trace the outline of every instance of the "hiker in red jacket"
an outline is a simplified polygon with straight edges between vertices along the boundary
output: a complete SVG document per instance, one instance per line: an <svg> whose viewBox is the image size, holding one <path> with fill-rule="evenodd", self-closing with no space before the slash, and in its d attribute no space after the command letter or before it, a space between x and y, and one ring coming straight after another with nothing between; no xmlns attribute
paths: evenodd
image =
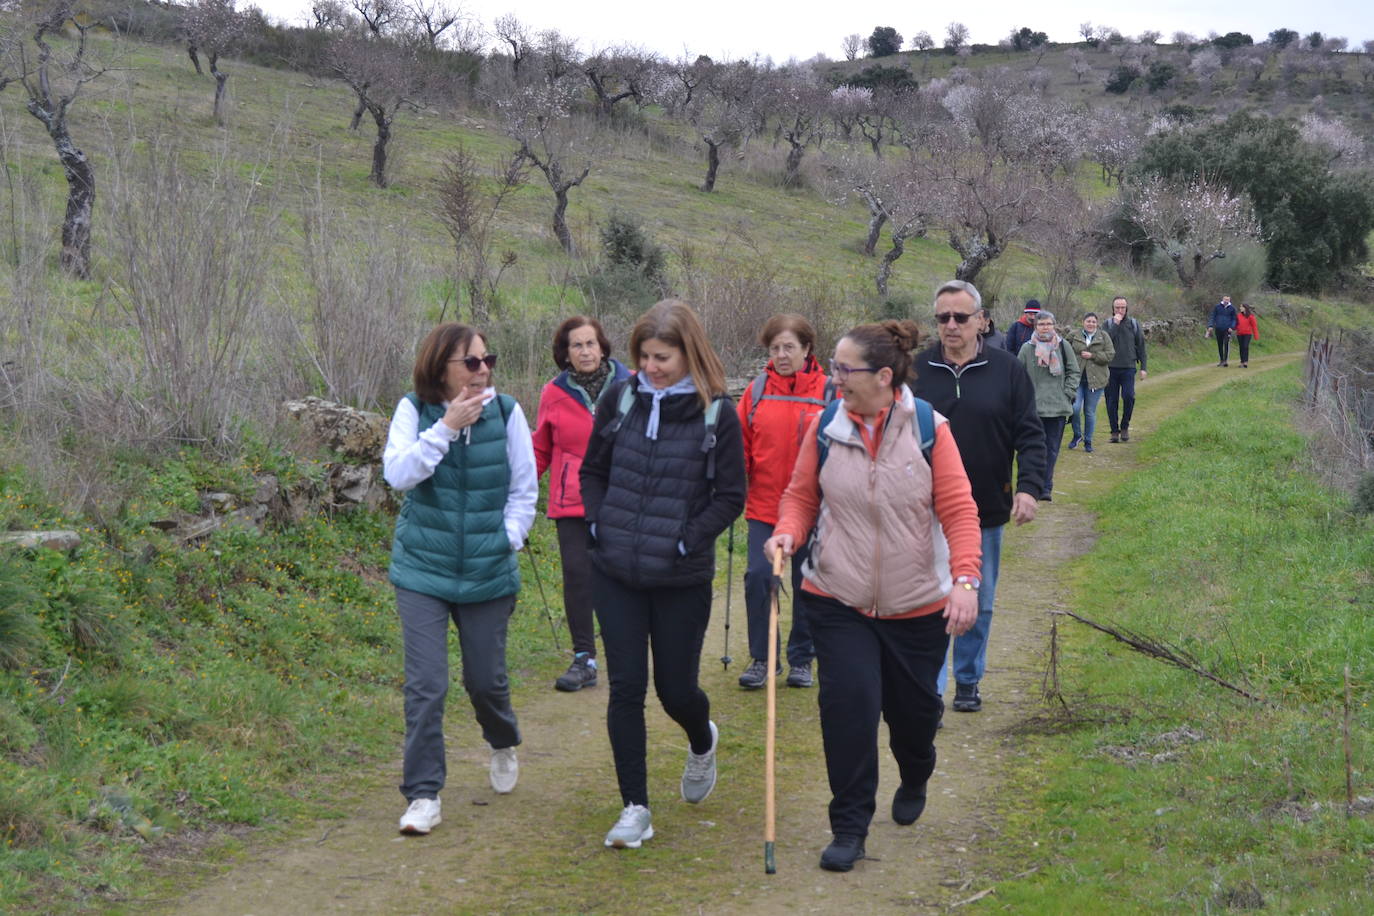
<svg viewBox="0 0 1374 916"><path fill-rule="evenodd" d="M780 314L768 319L758 338L771 357L763 373L746 389L738 405L748 481L745 515L748 528L748 564L744 578L750 663L739 679L740 687L756 690L766 684L771 567L762 549L777 522L781 496L788 483L807 425L826 405L827 377L813 354L817 335L811 323L798 314ZM804 551L792 558L793 612L786 653L789 668L787 686L803 688L812 686L813 646L805 618L795 598L801 583L801 569L806 557Z"/></svg>
<svg viewBox="0 0 1374 916"><path fill-rule="evenodd" d="M551 469L547 514L555 523L558 535L564 587L564 606L574 654L570 668L554 682L558 690L571 692L597 684L597 666L590 578L589 541L580 490L579 472L592 429L597 403L614 382L629 376L628 368L610 357L611 346L597 319L578 315L561 323L553 338L553 359L562 372L547 384L541 394L533 440L538 475Z"/></svg>
<svg viewBox="0 0 1374 916"><path fill-rule="evenodd" d="M1249 349L1251 342L1258 341L1257 314L1248 303L1243 303L1236 318L1235 332L1237 336L1241 360L1241 368L1248 368Z"/></svg>

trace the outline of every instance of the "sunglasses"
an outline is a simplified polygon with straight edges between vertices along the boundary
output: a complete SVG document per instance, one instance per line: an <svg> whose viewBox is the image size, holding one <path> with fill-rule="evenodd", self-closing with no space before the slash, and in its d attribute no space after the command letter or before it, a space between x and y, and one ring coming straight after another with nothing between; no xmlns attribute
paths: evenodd
<svg viewBox="0 0 1374 916"><path fill-rule="evenodd" d="M973 317L975 313L944 312L935 314L934 318L938 325L943 325L952 319L957 323L961 325L965 324Z"/></svg>
<svg viewBox="0 0 1374 916"><path fill-rule="evenodd" d="M446 361L449 363L457 362L462 363L469 372L477 372L483 364L489 369L494 369L497 361L497 355L493 353L489 353L483 357L469 356L458 358L452 358Z"/></svg>

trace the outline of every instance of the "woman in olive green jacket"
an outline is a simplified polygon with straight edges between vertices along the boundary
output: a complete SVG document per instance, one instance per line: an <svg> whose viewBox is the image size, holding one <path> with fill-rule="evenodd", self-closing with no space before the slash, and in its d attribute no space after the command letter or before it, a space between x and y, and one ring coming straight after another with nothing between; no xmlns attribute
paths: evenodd
<svg viewBox="0 0 1374 916"><path fill-rule="evenodd" d="M1084 367L1070 417L1073 433L1069 448L1074 450L1081 441L1086 452L1093 453L1093 436L1095 429L1097 404L1109 379L1108 365L1115 356L1115 348L1110 335L1104 330L1099 329L1099 318L1094 312L1084 315L1082 328L1070 331L1066 339Z"/></svg>

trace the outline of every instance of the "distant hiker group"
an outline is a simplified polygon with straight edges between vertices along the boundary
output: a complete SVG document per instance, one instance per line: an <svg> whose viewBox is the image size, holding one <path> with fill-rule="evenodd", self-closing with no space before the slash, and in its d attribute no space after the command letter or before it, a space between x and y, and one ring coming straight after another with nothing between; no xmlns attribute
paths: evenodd
<svg viewBox="0 0 1374 916"><path fill-rule="evenodd" d="M753 691L783 676L781 639L768 629L775 561L790 560L792 615L785 649L787 686L818 689L819 721L829 782L832 840L819 858L822 869L847 872L861 858L877 806L879 717L886 721L901 781L890 803L893 822L912 825L924 811L950 669L955 712L979 711L1005 524L1033 522L1039 501L1052 500L1055 464L1067 423L1074 429L1069 448L1092 452L1098 399L1105 389L1113 443L1128 441L1137 377L1146 378L1146 341L1120 296L1104 326L1093 312L1062 337L1053 315L1033 299L1003 336L971 283L950 280L934 296L931 345L919 351L917 323L892 320L850 328L823 365L813 325L801 315L775 314L759 332L769 362L735 403L727 393L724 368L690 304L664 299L639 318L628 337L628 367L612 357L612 344L597 319L576 315L559 324L551 348L558 374L543 387L532 435L519 403L492 385L497 359L483 331L457 322L436 326L419 346L411 391L397 404L384 456L384 477L406 496L396 522L391 568L404 644L403 834L427 834L441 822L449 620L458 630L464 687L490 751L490 784L499 795L516 788L521 737L506 674L506 628L521 583L517 559L534 521L539 476L549 474L547 513L557 529L572 660L553 686L568 693L609 681L607 728L622 809L603 841L610 848L636 848L653 837L644 706L651 678L664 712L682 729L688 748L677 791L686 803L703 803L716 785L720 732L698 675L711 610L717 540L743 512L748 533L744 583L749 659L738 686Z"/></svg>

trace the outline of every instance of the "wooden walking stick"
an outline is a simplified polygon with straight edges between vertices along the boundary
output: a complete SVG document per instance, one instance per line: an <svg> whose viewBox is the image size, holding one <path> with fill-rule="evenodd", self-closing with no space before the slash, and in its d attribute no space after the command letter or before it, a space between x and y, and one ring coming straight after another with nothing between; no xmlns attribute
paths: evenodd
<svg viewBox="0 0 1374 916"><path fill-rule="evenodd" d="M775 763L776 697L777 642L779 623L779 595L784 562L783 552L779 548L774 555L768 633L768 648L766 690L765 789L764 860L766 874L775 874Z"/></svg>

